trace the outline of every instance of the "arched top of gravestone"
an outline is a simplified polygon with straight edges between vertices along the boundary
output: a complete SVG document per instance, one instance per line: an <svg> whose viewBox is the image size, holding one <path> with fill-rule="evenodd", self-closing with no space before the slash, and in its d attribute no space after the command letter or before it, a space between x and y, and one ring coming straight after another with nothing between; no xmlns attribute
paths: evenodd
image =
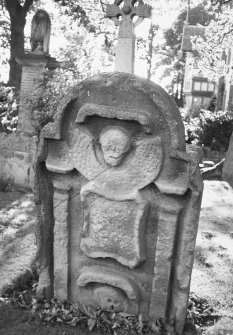
<svg viewBox="0 0 233 335"><path fill-rule="evenodd" d="M47 139L48 147L45 159L48 170L56 172L68 173L75 169L84 175L87 179L95 181L110 194L112 189L121 191L127 189L140 189L154 181L160 191L171 194L183 194L189 186L189 177L191 157L186 151L184 128L180 113L173 99L160 86L131 74L115 72L97 75L80 83L70 97L65 97L55 117L55 122L47 125L43 128L41 136ZM118 147L114 153L109 151L114 149L114 147ZM113 178L115 183L113 188Z"/></svg>
<svg viewBox="0 0 233 335"><path fill-rule="evenodd" d="M31 25L31 37L30 41L31 45L31 52L37 54L48 54L49 52L49 46L51 30L51 23L49 15L45 10L41 9L39 9L33 17Z"/></svg>
<svg viewBox="0 0 233 335"><path fill-rule="evenodd" d="M171 149L185 151L185 142L184 127L179 110L174 101L162 87L148 80L143 79L131 74L116 72L112 73L103 73L92 77L83 81L74 91L71 97L65 97L55 117L55 122L44 127L41 137L53 139L62 139L68 130L70 122L68 120L71 114L73 122L80 124L84 123L90 116L96 115L101 117L131 121L136 121L141 124L146 133L154 133L159 129L165 132L166 141Z"/></svg>

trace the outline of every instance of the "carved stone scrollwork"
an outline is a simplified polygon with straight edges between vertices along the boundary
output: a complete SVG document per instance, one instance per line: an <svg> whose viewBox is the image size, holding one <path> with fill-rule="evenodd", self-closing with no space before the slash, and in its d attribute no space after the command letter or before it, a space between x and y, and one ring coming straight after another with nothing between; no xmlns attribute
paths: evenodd
<svg viewBox="0 0 233 335"><path fill-rule="evenodd" d="M84 304L85 302L85 296L92 295L93 299L93 303L96 308L100 307L104 310L113 310L116 312L128 312L138 314L138 305L140 298L140 291L132 279L128 277L111 270L110 272L107 268L89 267L84 267L77 281L77 283L80 288L80 294L82 297Z"/></svg>

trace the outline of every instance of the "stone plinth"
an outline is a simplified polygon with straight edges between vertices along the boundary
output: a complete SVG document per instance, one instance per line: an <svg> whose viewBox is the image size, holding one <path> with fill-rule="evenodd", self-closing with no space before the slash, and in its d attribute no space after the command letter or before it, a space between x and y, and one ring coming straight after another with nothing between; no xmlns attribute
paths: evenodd
<svg viewBox="0 0 233 335"><path fill-rule="evenodd" d="M20 95L19 120L18 118L17 132L23 132L29 135L34 134L32 115L33 108L35 108L39 94L39 80L40 80L44 70L47 68L51 70L57 68L59 65L55 59L48 55L44 54L28 53L17 59L17 61L22 67L22 73Z"/></svg>
<svg viewBox="0 0 233 335"><path fill-rule="evenodd" d="M39 211L38 242L38 251L40 266L40 278L37 294L48 298L53 296L94 307L150 317L154 319L167 317L174 321L176 333L181 335L185 321L203 185L199 171L199 151L193 147L186 148L183 123L178 109L170 96L159 86L130 74L115 73L96 76L81 82L74 94L57 113L55 123L49 124L43 129L37 153L35 195Z"/></svg>
<svg viewBox="0 0 233 335"><path fill-rule="evenodd" d="M33 126L32 113L36 105L39 91L37 95L38 85L38 81L43 74L44 68L54 69L59 66L56 60L48 55L42 54L26 54L20 59L17 60L22 66L22 72L20 98L20 103L17 130L15 134L0 134L0 179L10 183L14 184L18 187L25 188L33 188L34 172L32 164L36 149L36 138Z"/></svg>

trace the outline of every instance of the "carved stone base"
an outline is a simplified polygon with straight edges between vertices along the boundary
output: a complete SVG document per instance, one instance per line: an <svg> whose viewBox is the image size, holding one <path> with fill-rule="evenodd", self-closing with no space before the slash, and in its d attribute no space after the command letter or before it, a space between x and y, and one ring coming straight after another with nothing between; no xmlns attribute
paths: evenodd
<svg viewBox="0 0 233 335"><path fill-rule="evenodd" d="M93 267L83 267L82 272L77 281L79 293L79 300L81 303L90 305L95 308L101 308L105 310L112 310L116 312L125 312L137 315L138 313L140 296L140 292L133 280L123 275L111 270L105 268Z"/></svg>

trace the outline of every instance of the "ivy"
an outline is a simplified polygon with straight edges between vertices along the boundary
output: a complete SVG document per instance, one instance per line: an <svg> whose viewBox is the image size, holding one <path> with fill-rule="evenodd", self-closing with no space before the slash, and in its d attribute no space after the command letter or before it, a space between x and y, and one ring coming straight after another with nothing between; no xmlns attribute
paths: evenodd
<svg viewBox="0 0 233 335"><path fill-rule="evenodd" d="M4 86L0 86L0 132L10 133L16 131L18 120L19 98L19 97L14 87Z"/></svg>
<svg viewBox="0 0 233 335"><path fill-rule="evenodd" d="M199 145L207 146L214 150L218 151L222 150L227 151L229 144L230 139L233 128L233 114L231 110L214 112L206 110L200 110L200 113L193 117L185 116L184 119L184 123L186 131L186 141L189 143L195 143Z"/></svg>

